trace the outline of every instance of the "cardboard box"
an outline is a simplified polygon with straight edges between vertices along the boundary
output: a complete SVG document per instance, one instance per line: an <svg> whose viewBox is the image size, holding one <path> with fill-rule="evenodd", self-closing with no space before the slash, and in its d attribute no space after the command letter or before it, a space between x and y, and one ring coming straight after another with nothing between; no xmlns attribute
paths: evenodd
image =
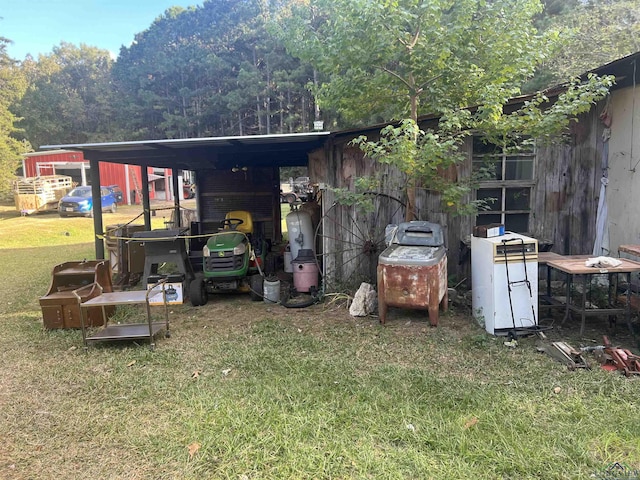
<svg viewBox="0 0 640 480"><path fill-rule="evenodd" d="M163 296L163 285L168 305L183 304L184 300L183 292L184 290L182 282L169 282L162 284L149 284L148 289L153 289L152 293L149 296L149 305L164 305Z"/></svg>
<svg viewBox="0 0 640 480"><path fill-rule="evenodd" d="M478 226L474 227L473 234L475 237L488 238L504 235L505 233L505 228L503 224L491 224L487 225Z"/></svg>

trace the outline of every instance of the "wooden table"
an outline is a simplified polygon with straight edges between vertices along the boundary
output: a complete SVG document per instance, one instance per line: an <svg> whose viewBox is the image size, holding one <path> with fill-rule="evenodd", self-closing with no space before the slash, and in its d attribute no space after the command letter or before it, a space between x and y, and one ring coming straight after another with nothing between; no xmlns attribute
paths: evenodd
<svg viewBox="0 0 640 480"><path fill-rule="evenodd" d="M565 303L557 299L552 295L551 286L551 272L552 268L547 264L551 261L566 259L576 259L585 260L592 257L588 255L575 255L565 256L552 252L538 252L538 263L539 267L545 267L546 271L546 293L539 293L539 309L546 308L556 308L558 307L565 308Z"/></svg>
<svg viewBox="0 0 640 480"><path fill-rule="evenodd" d="M548 279L550 278L550 269L554 269L566 274L567 282L565 306L566 310L563 322L568 319L572 311L580 313L581 317L581 325L580 334L584 334L586 316L595 316L605 314L610 316L625 314L625 319L632 333L633 331L630 322L630 292L628 288L623 308L617 308L612 305L612 290L616 285L613 280L620 274L626 275L627 285L633 272L640 272L640 263L626 259L618 259L622 264L616 267L602 268L585 266L585 260L594 256L583 255L579 256L558 257L553 256L545 260L548 268ZM588 308L587 301L587 281L591 282L593 275L608 275L608 304L606 308ZM574 305L571 301L571 286L575 277L579 277L582 284L582 294L581 301ZM547 293L551 296L550 289L548 280Z"/></svg>
<svg viewBox="0 0 640 480"><path fill-rule="evenodd" d="M627 244L618 246L618 258L624 258L635 261L640 261L640 245L634 244ZM640 297L637 295L640 291L640 275L632 275L632 277L630 285L632 293L631 300L630 298L631 303L630 307L640 312Z"/></svg>
<svg viewBox="0 0 640 480"><path fill-rule="evenodd" d="M149 339L151 349L155 349L154 337L164 328L166 337L170 337L168 313L168 306L165 298L164 306L165 322L153 322L152 319L149 298L158 292L157 288L162 288L164 293L164 283L160 283L146 290L114 292L104 293L85 302L80 304L81 311L83 341L86 349L89 342L102 341L131 340ZM145 305L147 321L143 323L109 324L107 320L104 326L91 335L87 335L85 320L87 309L93 307L99 307L103 308L115 305Z"/></svg>
<svg viewBox="0 0 640 480"><path fill-rule="evenodd" d="M618 249L618 254L623 253L629 254L629 255L640 258L640 245L620 245Z"/></svg>

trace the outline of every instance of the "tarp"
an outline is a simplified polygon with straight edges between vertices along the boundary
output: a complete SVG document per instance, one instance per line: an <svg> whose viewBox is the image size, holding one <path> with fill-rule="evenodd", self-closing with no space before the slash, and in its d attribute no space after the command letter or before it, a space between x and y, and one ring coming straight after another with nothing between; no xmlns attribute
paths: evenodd
<svg viewBox="0 0 640 480"><path fill-rule="evenodd" d="M593 251L593 256L608 256L610 252L608 218L607 194L608 176L608 135L606 132L603 136L604 142L602 154L602 172L600 193L597 212L596 223L596 234Z"/></svg>

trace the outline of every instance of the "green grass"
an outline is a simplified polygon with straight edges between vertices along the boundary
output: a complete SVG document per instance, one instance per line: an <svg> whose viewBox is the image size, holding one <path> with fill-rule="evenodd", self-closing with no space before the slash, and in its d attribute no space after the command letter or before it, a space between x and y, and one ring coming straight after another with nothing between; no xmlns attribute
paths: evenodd
<svg viewBox="0 0 640 480"><path fill-rule="evenodd" d="M54 245L65 246L93 242L93 219L85 217L71 217L61 218L54 212L39 213L24 217L20 216L13 206L0 205L0 236L2 248L12 248L35 247ZM105 230L109 225L126 223L132 220L138 224L144 224L144 219L139 215L142 211L141 206L121 206L116 214L104 213L103 218L103 226ZM158 211L151 218L152 228L164 228L164 222L170 220L171 210L163 209Z"/></svg>
<svg viewBox="0 0 640 480"><path fill-rule="evenodd" d="M204 307L172 307L172 338L159 340L155 350L129 343L97 345L84 352L80 332L71 330L43 331L38 297L46 292L51 269L56 263L92 256L91 231L78 230L87 243L63 244L67 240L48 233L46 242L32 246L24 237L20 248L8 247L10 231L20 231L33 218L16 218L8 230L0 220L0 264L6 275L0 287L0 473L1 479L143 479L322 479L329 478L448 479L597 478L608 464L618 461L640 470L640 419L638 412L639 380L597 369L572 372L536 351L536 339L523 339L515 350L504 347L502 342L484 334L464 312L444 314L438 327L432 330L421 312L394 310L385 328L374 318L352 319L344 309L323 304L297 311L250 301L246 295L216 297Z"/></svg>

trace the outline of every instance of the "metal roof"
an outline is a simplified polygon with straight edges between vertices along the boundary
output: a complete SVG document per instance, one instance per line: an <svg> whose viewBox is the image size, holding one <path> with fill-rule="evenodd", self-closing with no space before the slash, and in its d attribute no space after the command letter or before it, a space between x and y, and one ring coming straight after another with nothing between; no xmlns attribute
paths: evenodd
<svg viewBox="0 0 640 480"><path fill-rule="evenodd" d="M283 166L306 165L309 152L321 147L331 132L314 132L308 133L195 138L191 139L170 139L80 144L48 145L40 146L42 150L67 150L82 151L86 159L111 162L190 170L217 168L226 168L235 164L259 166Z"/></svg>

